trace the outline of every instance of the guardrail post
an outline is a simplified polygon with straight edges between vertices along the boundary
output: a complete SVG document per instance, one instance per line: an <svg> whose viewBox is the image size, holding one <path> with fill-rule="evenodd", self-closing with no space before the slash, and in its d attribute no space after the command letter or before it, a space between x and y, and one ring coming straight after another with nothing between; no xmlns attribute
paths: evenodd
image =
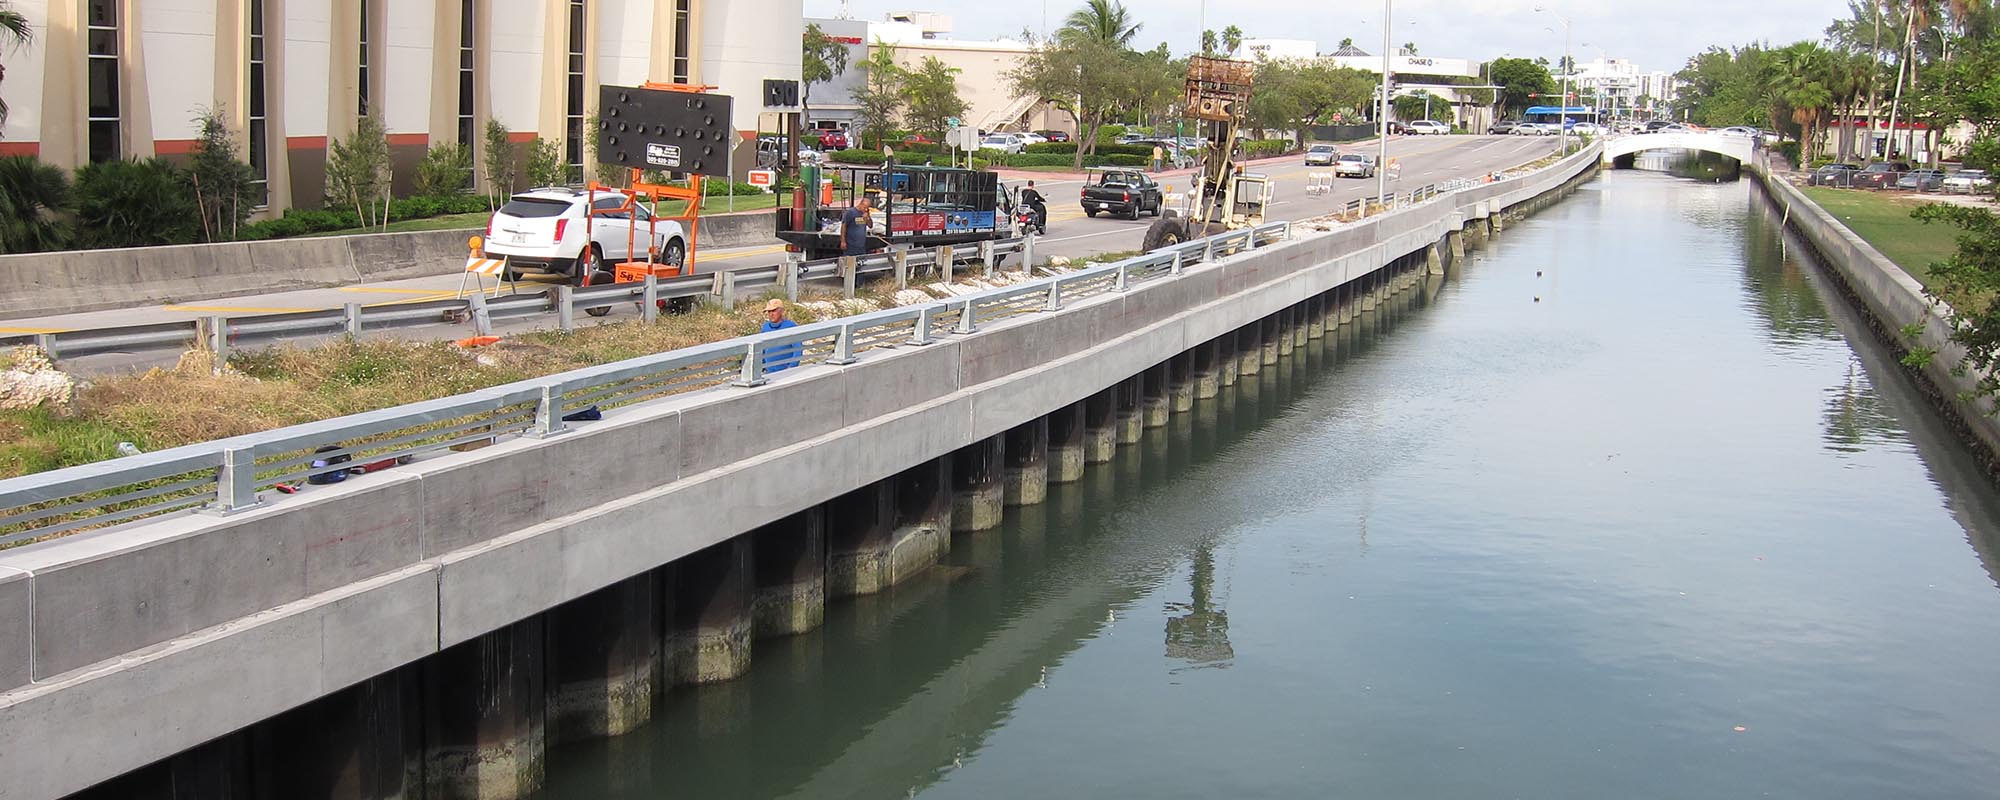
<svg viewBox="0 0 2000 800"><path fill-rule="evenodd" d="M1117 271L1114 277L1113 291L1120 293L1124 293L1128 290L1129 282L1129 267L1122 261L1117 263L1115 267Z"/></svg>
<svg viewBox="0 0 2000 800"><path fill-rule="evenodd" d="M733 309L736 304L736 277L734 273L729 271L718 272L721 282L721 295L723 307L727 309Z"/></svg>
<svg viewBox="0 0 2000 800"><path fill-rule="evenodd" d="M227 318L222 316L212 316L205 318L203 324L204 340L207 348L213 356L213 369L219 375L226 366L229 355L229 324Z"/></svg>
<svg viewBox="0 0 2000 800"><path fill-rule="evenodd" d="M650 324L657 320L659 309L658 280L657 275L649 272L644 279L641 295L641 315L643 321Z"/></svg>
<svg viewBox="0 0 2000 800"><path fill-rule="evenodd" d="M231 448L224 450L221 465L217 473L217 498L213 510L221 514L231 514L257 505L258 501L255 491L255 462L253 452L246 448Z"/></svg>
<svg viewBox="0 0 2000 800"><path fill-rule="evenodd" d="M781 282L788 302L796 302L798 298L800 275L803 268L802 255L788 252L781 266Z"/></svg>
<svg viewBox="0 0 2000 800"><path fill-rule="evenodd" d="M825 363L835 365L846 365L855 363L854 342L855 329L854 323L843 323L836 337L833 354Z"/></svg>
<svg viewBox="0 0 2000 800"><path fill-rule="evenodd" d="M1170 270L1170 274L1174 276L1178 276L1182 274L1184 270L1184 263L1185 257L1183 252L1177 250L1173 254Z"/></svg>
<svg viewBox="0 0 2000 800"><path fill-rule="evenodd" d="M350 337L359 338L363 330L362 318L363 308L362 304L357 302L344 303L343 310L343 321L346 334Z"/></svg>
<svg viewBox="0 0 2000 800"><path fill-rule="evenodd" d="M1022 244L1021 257L1022 261L1021 270L1024 275L1031 274L1035 264L1035 247L1038 236L1030 234L1025 237Z"/></svg>
<svg viewBox="0 0 2000 800"><path fill-rule="evenodd" d="M734 387L752 387L764 385L766 381L764 377L762 364L764 347L761 341L753 340L748 343L741 367L739 378L733 382Z"/></svg>
<svg viewBox="0 0 2000 800"><path fill-rule="evenodd" d="M996 247L994 241L989 239L979 242L979 258L983 266L985 277L990 279L994 274L995 270L994 264Z"/></svg>
<svg viewBox="0 0 2000 800"><path fill-rule="evenodd" d="M896 283L896 288L900 291L908 288L909 277L908 254L907 249L895 249L892 255L893 265Z"/></svg>
<svg viewBox="0 0 2000 800"><path fill-rule="evenodd" d="M565 432L567 428L563 419L562 408L562 398L565 393L559 386L544 385L539 388L534 424L529 434L537 438L546 438Z"/></svg>
<svg viewBox="0 0 2000 800"><path fill-rule="evenodd" d="M976 331L975 313L976 309L974 302L966 299L963 304L958 324L954 332L961 334L969 334Z"/></svg>
<svg viewBox="0 0 2000 800"><path fill-rule="evenodd" d="M1045 311L1053 312L1061 310L1060 280L1055 280L1049 284Z"/></svg>
<svg viewBox="0 0 2000 800"><path fill-rule="evenodd" d="M574 328L574 306L573 287L564 284L557 286L554 300L558 317L559 329L565 332L571 332Z"/></svg>
<svg viewBox="0 0 2000 800"><path fill-rule="evenodd" d="M934 249L934 255L941 280L948 285L954 282L955 262L955 249L949 245L942 245Z"/></svg>
<svg viewBox="0 0 2000 800"><path fill-rule="evenodd" d="M855 298L858 265L856 256L841 256L838 265L842 277L844 296L849 299Z"/></svg>
<svg viewBox="0 0 2000 800"><path fill-rule="evenodd" d="M1204 243L1202 259L1202 263L1210 263L1214 261L1216 257L1215 249L1216 251L1214 236L1204 238Z"/></svg>
<svg viewBox="0 0 2000 800"><path fill-rule="evenodd" d="M933 343L931 336L931 329L933 324L934 306L926 305L918 308L918 316L915 322L913 336L909 344L916 346L924 346Z"/></svg>
<svg viewBox="0 0 2000 800"><path fill-rule="evenodd" d="M483 294L475 292L467 297L470 318L478 335L490 335L492 328L490 314Z"/></svg>
<svg viewBox="0 0 2000 800"><path fill-rule="evenodd" d="M34 334L35 346L41 350L52 362L58 359L57 348L57 337L53 334Z"/></svg>

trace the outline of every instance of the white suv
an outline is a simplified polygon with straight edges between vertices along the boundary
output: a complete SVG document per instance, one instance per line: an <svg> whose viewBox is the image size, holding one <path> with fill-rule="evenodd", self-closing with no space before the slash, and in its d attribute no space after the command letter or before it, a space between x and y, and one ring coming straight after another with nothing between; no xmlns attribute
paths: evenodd
<svg viewBox="0 0 2000 800"><path fill-rule="evenodd" d="M648 250L647 225L653 214L645 205L636 205L632 213L607 213L624 205L623 195L598 193L594 200L586 191L564 188L542 188L516 194L491 217L484 240L484 251L488 258L505 259L510 275L546 274L567 276L574 284L610 282L614 263L646 259ZM653 244L662 263L683 264L687 254L687 240L679 222L662 218L653 224ZM591 216L589 234L585 233L585 205L593 205L599 213Z"/></svg>
<svg viewBox="0 0 2000 800"><path fill-rule="evenodd" d="M1411 135L1448 135L1451 131L1451 127L1439 121L1427 120L1420 120L1407 123L1406 128Z"/></svg>

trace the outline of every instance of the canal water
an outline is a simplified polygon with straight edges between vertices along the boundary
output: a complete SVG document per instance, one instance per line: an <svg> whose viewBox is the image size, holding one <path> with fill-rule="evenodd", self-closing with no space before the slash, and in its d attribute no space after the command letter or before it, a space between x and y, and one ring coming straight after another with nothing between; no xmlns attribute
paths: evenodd
<svg viewBox="0 0 2000 800"><path fill-rule="evenodd" d="M641 733L553 752L548 798L1400 797L1405 798L1994 797L2000 785L2000 594L1995 581L1996 496L1971 459L1823 279L1787 245L1749 186L1616 171L1509 231L1458 271L1184 416L991 533L956 536L947 566L881 596L830 604L824 629L793 639L759 641L751 674L731 684L675 692Z"/></svg>

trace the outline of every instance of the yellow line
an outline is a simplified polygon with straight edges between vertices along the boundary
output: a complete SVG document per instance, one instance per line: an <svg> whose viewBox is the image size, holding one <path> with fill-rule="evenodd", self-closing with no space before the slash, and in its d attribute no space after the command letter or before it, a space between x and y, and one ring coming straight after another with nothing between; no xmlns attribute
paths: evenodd
<svg viewBox="0 0 2000 800"><path fill-rule="evenodd" d="M303 312L325 310L321 308L299 308L245 307L223 306L165 306L163 310L181 312L209 312L261 314Z"/></svg>
<svg viewBox="0 0 2000 800"><path fill-rule="evenodd" d="M39 328L15 327L0 327L0 333L21 334L56 334L66 332L73 329Z"/></svg>
<svg viewBox="0 0 2000 800"><path fill-rule="evenodd" d="M697 261L711 260L716 261L724 261L769 254L784 252L785 247L781 245L757 248L756 249L717 255L705 255L697 252L696 257Z"/></svg>
<svg viewBox="0 0 2000 800"><path fill-rule="evenodd" d="M340 291L393 294L430 295L437 294L439 290L390 288L384 287L340 287Z"/></svg>
<svg viewBox="0 0 2000 800"><path fill-rule="evenodd" d="M458 293L453 290L434 292L419 296L367 304L366 307L376 307L401 304L414 304L455 297Z"/></svg>

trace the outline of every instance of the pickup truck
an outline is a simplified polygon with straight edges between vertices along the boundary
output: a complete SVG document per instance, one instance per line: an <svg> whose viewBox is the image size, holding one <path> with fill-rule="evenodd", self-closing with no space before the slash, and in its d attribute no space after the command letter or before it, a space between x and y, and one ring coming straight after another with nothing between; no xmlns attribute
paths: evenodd
<svg viewBox="0 0 2000 800"><path fill-rule="evenodd" d="M1139 170L1107 170L1099 173L1083 187L1080 203L1087 216L1094 217L1101 212L1120 214L1128 219L1137 220L1142 212L1149 212L1155 217L1160 216L1164 203L1161 185Z"/></svg>

